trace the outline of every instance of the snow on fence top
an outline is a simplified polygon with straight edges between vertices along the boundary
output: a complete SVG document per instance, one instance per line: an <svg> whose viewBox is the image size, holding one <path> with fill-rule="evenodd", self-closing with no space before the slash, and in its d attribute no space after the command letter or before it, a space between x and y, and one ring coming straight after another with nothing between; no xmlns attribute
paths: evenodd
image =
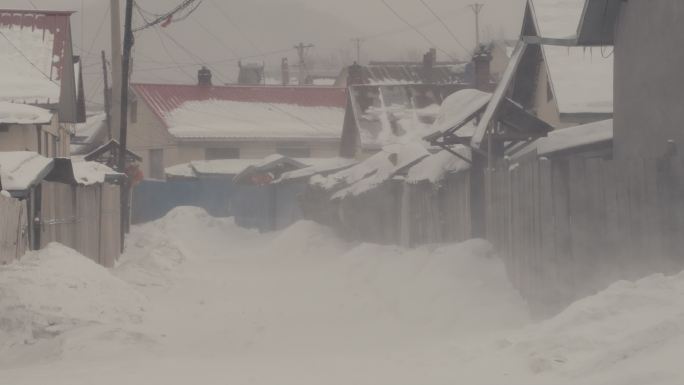
<svg viewBox="0 0 684 385"><path fill-rule="evenodd" d="M50 111L43 108L27 105L0 101L0 124L47 124L51 123L53 115Z"/></svg>
<svg viewBox="0 0 684 385"><path fill-rule="evenodd" d="M65 59L69 35L69 12L37 11L20 11L0 10L0 100L20 103L39 104L58 104L60 99L60 86L64 63L71 61Z"/></svg>
<svg viewBox="0 0 684 385"><path fill-rule="evenodd" d="M613 119L572 127L552 131L546 138L540 138L537 142L537 150L539 155L544 155L570 149L598 143L606 142L613 139Z"/></svg>
<svg viewBox="0 0 684 385"><path fill-rule="evenodd" d="M384 147L381 151L362 162L327 177L316 176L311 179L311 184L327 190L340 189L331 197L335 199L343 199L349 195L356 196L373 189L395 176L397 172L411 166L429 155L428 151L419 142L409 144L397 144Z"/></svg>
<svg viewBox="0 0 684 385"><path fill-rule="evenodd" d="M97 184L105 183L107 176L116 175L122 175L102 163L90 161L72 161L72 166L75 180L78 184L87 186Z"/></svg>
<svg viewBox="0 0 684 385"><path fill-rule="evenodd" d="M50 158L46 158L34 152L22 151L16 152L0 152L0 185L2 190L11 191L26 191L41 181L51 170L53 166L53 160Z"/></svg>
<svg viewBox="0 0 684 385"><path fill-rule="evenodd" d="M355 160L346 158L330 158L328 159L321 159L315 162L314 164L302 169L288 172L283 174L277 182L282 182L306 178L319 174L327 174L343 170L352 166L357 163ZM303 159L301 161L310 164L307 160Z"/></svg>
<svg viewBox="0 0 684 385"><path fill-rule="evenodd" d="M289 104L259 103L217 100L187 102L169 113L166 118L170 133L180 139L262 139L266 138L309 139L339 139L341 135L344 116L344 109L335 107L311 106L304 106Z"/></svg>

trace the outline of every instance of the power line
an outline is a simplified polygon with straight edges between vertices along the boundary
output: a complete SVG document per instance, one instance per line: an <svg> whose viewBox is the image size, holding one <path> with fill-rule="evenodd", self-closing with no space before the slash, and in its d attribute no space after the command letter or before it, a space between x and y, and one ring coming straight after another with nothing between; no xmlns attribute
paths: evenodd
<svg viewBox="0 0 684 385"><path fill-rule="evenodd" d="M23 53L4 33L0 29L0 35L2 35L17 52L33 67L37 70L47 79L51 82L59 86L59 84L54 81L50 76L46 74Z"/></svg>
<svg viewBox="0 0 684 385"><path fill-rule="evenodd" d="M210 2L228 22L229 24L241 34L243 39L257 51L257 52L262 53L262 51L250 38L229 16L214 0L209 0Z"/></svg>
<svg viewBox="0 0 684 385"><path fill-rule="evenodd" d="M194 82L194 77L188 73L179 65L178 64L172 56L168 48L164 42L159 31L155 28L153 28L153 29L157 35L161 45L163 49L166 53L170 60L176 64L176 69L185 75L189 76Z"/></svg>
<svg viewBox="0 0 684 385"><path fill-rule="evenodd" d="M103 26L108 23L106 23L107 18L111 9L109 5L108 5L106 10L95 34L93 40L92 40L88 50L84 52L90 53L92 55L94 55L92 51L101 33ZM84 29L84 27L82 24L81 28Z"/></svg>
<svg viewBox="0 0 684 385"><path fill-rule="evenodd" d="M179 48L185 52L188 56L197 61L196 65L204 64L210 68L214 71L221 82L226 83L223 75L214 67L210 65L200 57L191 51L180 43L169 34L162 30L161 29L161 33L165 36Z"/></svg>
<svg viewBox="0 0 684 385"><path fill-rule="evenodd" d="M412 25L409 21L405 19L393 8L385 0L380 0L388 9L392 13L401 21L411 28L427 42L433 47L437 48L450 58L450 59L457 62L457 59L447 52L439 47L423 33L419 29Z"/></svg>
<svg viewBox="0 0 684 385"><path fill-rule="evenodd" d="M439 15L433 10L425 0L420 0L420 1L448 32L451 36L467 54L470 54L470 52L464 45L456 35L449 27Z"/></svg>
<svg viewBox="0 0 684 385"><path fill-rule="evenodd" d="M158 25L164 23L169 23L175 15L189 8L191 9L184 15L179 18L175 19L175 21L181 21L187 18L198 9L202 2L202 0L184 0L183 2L170 11L160 14L154 14L143 9L136 3L135 6L146 23L143 25L134 29L133 32L138 32ZM155 18L153 20L149 21L145 18L143 14L147 14ZM190 8L196 1L197 3L194 7Z"/></svg>
<svg viewBox="0 0 684 385"><path fill-rule="evenodd" d="M225 48L232 53L233 57L237 57L239 56L233 48L231 47L215 34L207 27L202 24L201 22L197 21L197 19L192 19L198 26L221 45Z"/></svg>

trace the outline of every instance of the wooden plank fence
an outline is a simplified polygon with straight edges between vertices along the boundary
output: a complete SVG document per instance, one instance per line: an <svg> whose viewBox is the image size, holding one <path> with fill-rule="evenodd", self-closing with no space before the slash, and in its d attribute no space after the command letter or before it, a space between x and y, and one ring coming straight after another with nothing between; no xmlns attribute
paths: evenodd
<svg viewBox="0 0 684 385"><path fill-rule="evenodd" d="M0 264L7 264L19 258L26 252L28 245L27 207L26 202L0 195Z"/></svg>
<svg viewBox="0 0 684 385"><path fill-rule="evenodd" d="M487 236L504 257L511 280L535 310L546 313L555 311L576 299L593 293L620 279L634 279L656 272L679 272L684 265L684 242L681 236L684 232L684 192L681 185L682 157L676 155L659 159L606 160L599 157L587 157L577 154L568 158L543 158L533 154L517 161L500 160L486 178L489 200L487 212Z"/></svg>
<svg viewBox="0 0 684 385"><path fill-rule="evenodd" d="M42 248L52 242L58 242L74 249L90 259L106 267L113 267L121 252L120 219L120 203L119 186L105 183L86 186L80 185L75 186L64 184L48 182L42 182L40 239Z"/></svg>
<svg viewBox="0 0 684 385"><path fill-rule="evenodd" d="M470 203L470 177L467 171L447 176L439 185L426 182L412 184L399 180L391 180L376 188L358 196L348 197L338 202L328 202L336 207L339 220L327 220L328 223L341 227L343 234L352 239L384 244L400 244L409 248L425 244L463 241L471 238ZM312 217L311 210L305 210L306 217Z"/></svg>

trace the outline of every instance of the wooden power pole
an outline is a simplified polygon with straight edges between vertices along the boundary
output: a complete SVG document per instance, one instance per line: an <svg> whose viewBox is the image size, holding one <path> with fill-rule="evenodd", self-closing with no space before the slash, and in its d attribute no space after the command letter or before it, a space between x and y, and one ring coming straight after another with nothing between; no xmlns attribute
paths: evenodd
<svg viewBox="0 0 684 385"><path fill-rule="evenodd" d="M480 38L479 17L480 13L482 10L484 6L484 4L479 3L475 3L470 5L471 8L475 14L475 18L476 40L476 51L479 50L480 44Z"/></svg>
<svg viewBox="0 0 684 385"><path fill-rule="evenodd" d="M105 51L102 49L101 53L104 87L104 105L106 117L107 133L107 139L110 140L113 138L112 132L111 113L111 105L107 65Z"/></svg>
<svg viewBox="0 0 684 385"><path fill-rule="evenodd" d="M132 27L133 0L126 0L123 54L121 70L121 77L122 81L121 86L120 111L120 147L118 153L118 166L119 172L125 173L127 169L126 158L127 153L128 103L129 76L131 53L134 42ZM127 180L121 190L121 225L122 235L127 233L129 228L131 181Z"/></svg>
<svg viewBox="0 0 684 385"><path fill-rule="evenodd" d="M306 81L306 77L307 75L305 58L306 50L315 46L312 44L308 44L300 43L293 47L298 51L299 61L299 77L298 82L300 86L305 85Z"/></svg>
<svg viewBox="0 0 684 385"><path fill-rule="evenodd" d="M364 39L360 38L355 38L351 41L354 42L356 47L356 60L357 64L361 64L361 46L364 41Z"/></svg>
<svg viewBox="0 0 684 385"><path fill-rule="evenodd" d="M110 100L111 138L118 138L120 134L120 117L119 113L121 106L120 102L121 88L121 76L122 72L121 67L122 62L121 49L122 45L121 38L121 24L119 0L110 0L111 26L111 55L112 91Z"/></svg>

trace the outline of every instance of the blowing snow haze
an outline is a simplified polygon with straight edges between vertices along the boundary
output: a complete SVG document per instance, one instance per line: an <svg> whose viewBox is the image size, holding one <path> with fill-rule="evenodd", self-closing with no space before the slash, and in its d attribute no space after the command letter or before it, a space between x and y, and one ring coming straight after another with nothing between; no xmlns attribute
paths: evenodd
<svg viewBox="0 0 684 385"><path fill-rule="evenodd" d="M278 71L282 57L288 57L295 64L298 56L292 47L299 42L312 43L315 47L309 55L323 67L348 65L356 58L356 48L351 38L367 37L362 47L362 60L419 60L429 47L428 43L389 11L380 1L354 0L343 1L321 0L205 0L192 17L186 21L175 23L164 29L163 44L158 33L141 34L136 42L133 80L138 81L162 83L195 82L196 62L210 62L217 78L225 82L235 82L237 78L237 57L247 57L246 61L265 62L268 70ZM91 67L85 74L87 81L87 95L99 101L101 92L96 89L100 75L95 64L99 62L99 51L103 48L109 51L108 0L31 0L38 9L72 10L78 12L72 19L74 44L78 47L75 52L82 55ZM419 27L433 43L456 57L467 60L469 56L418 0L395 0L387 2L408 21ZM482 14L482 37L504 37L515 38L519 29L524 0L489 0ZM474 17L467 0L432 0L428 3L443 19L469 50L474 47ZM142 0L137 3L144 9L151 12L161 12L179 4L174 0ZM5 8L32 8L27 0L7 0L2 3ZM449 59L440 51L438 60Z"/></svg>

